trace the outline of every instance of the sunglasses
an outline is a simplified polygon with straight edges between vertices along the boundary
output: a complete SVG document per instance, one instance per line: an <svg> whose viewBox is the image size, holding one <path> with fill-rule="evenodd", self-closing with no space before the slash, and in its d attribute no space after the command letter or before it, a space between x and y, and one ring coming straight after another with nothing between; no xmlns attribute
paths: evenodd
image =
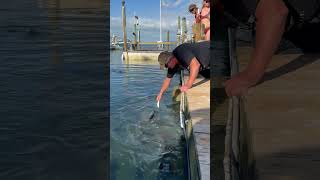
<svg viewBox="0 0 320 180"><path fill-rule="evenodd" d="M190 13L194 12L195 8L193 8L189 10Z"/></svg>

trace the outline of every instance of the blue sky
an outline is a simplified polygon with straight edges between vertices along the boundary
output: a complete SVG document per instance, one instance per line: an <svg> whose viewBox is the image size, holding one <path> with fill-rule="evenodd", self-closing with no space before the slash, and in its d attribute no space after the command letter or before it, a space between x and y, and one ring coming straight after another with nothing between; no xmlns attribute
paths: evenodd
<svg viewBox="0 0 320 180"><path fill-rule="evenodd" d="M127 30L128 38L132 39L133 25L133 19L134 13L139 16L139 20L141 31L141 41L158 41L160 38L159 32L160 22L160 0L125 0L126 4ZM170 40L174 41L176 37L177 27L177 20L178 16L185 17L187 18L188 31L191 32L191 24L193 21L193 17L188 11L188 6L192 3L196 3L200 8L202 1L200 0L162 0L162 39L165 40L166 38L166 31L169 30L170 32ZM122 37L122 31L121 4L122 0L110 0L110 35L114 34Z"/></svg>

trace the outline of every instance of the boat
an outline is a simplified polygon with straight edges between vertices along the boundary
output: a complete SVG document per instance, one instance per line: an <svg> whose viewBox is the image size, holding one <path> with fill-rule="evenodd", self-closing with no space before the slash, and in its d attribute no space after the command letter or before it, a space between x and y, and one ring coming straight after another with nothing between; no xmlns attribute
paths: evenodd
<svg viewBox="0 0 320 180"><path fill-rule="evenodd" d="M110 44L110 50L123 50L124 43L123 39L119 38L118 36L112 35L112 38ZM130 39L127 39L127 46L130 47L131 41Z"/></svg>

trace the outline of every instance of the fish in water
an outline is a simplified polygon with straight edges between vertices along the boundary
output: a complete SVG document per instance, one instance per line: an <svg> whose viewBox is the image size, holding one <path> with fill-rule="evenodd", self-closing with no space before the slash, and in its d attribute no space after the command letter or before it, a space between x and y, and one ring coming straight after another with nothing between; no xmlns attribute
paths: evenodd
<svg viewBox="0 0 320 180"><path fill-rule="evenodd" d="M154 118L157 113L158 112L154 110L150 113L149 118L149 120L152 120Z"/></svg>
<svg viewBox="0 0 320 180"><path fill-rule="evenodd" d="M172 177L176 176L178 172L177 166L177 162L178 158L177 157L174 153L170 152L163 154L161 158L159 160L159 172L157 180L164 180L169 178Z"/></svg>
<svg viewBox="0 0 320 180"><path fill-rule="evenodd" d="M123 74L124 74L124 71L116 69L111 69L111 71L116 73Z"/></svg>

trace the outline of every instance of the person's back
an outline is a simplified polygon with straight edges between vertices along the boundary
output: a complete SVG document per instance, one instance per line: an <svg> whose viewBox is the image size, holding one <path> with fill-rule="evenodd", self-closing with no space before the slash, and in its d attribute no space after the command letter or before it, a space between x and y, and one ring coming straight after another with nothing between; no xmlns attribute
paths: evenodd
<svg viewBox="0 0 320 180"><path fill-rule="evenodd" d="M202 22L201 24L200 13L200 9L195 5L197 4L190 4L188 9L190 13L194 15L194 21L192 25L192 30L194 41L197 42L203 40L205 40L204 30L205 28L205 26Z"/></svg>
<svg viewBox="0 0 320 180"><path fill-rule="evenodd" d="M205 32L205 40L210 40L210 0L203 0L203 6L201 10L201 13L199 18L200 18L201 23L205 25L204 34Z"/></svg>

